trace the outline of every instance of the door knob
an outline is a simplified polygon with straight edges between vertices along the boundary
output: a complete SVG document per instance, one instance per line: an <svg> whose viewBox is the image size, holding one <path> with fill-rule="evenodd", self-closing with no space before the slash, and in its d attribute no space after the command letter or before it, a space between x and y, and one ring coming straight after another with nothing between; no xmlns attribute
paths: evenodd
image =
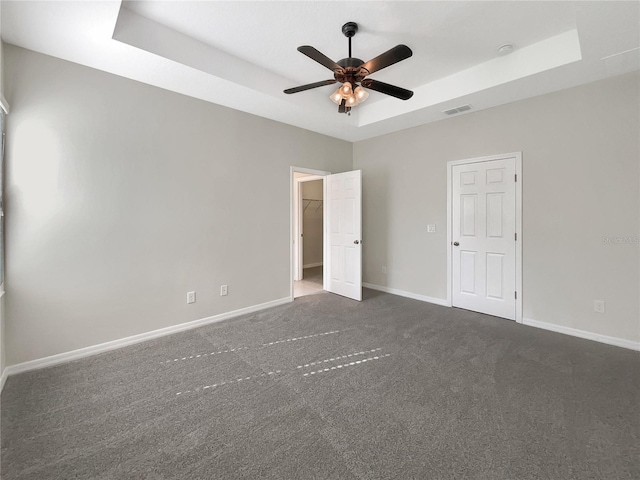
<svg viewBox="0 0 640 480"><path fill-rule="evenodd" d="M453 242L454 247L455 246L459 246L459 242L455 241L457 242Z"/></svg>
<svg viewBox="0 0 640 480"><path fill-rule="evenodd" d="M358 240L354 240L354 244L358 245L360 242Z"/></svg>

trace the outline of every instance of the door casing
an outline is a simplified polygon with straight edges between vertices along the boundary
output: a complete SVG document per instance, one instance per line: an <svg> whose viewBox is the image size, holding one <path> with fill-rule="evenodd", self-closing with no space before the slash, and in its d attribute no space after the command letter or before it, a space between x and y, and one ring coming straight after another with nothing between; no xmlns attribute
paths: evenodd
<svg viewBox="0 0 640 480"><path fill-rule="evenodd" d="M522 288L522 243L523 239L522 228L522 152L514 152L505 154L475 158L452 161L447 162L447 306L453 307L453 302L452 294L453 288L453 249L452 251L453 213L452 209L453 201L453 167L457 165L461 165L498 160L514 159L517 178L515 185L515 193L516 213L515 226L517 237L515 253L516 269L516 289L517 293L516 304L515 321L522 324L522 303L524 295Z"/></svg>

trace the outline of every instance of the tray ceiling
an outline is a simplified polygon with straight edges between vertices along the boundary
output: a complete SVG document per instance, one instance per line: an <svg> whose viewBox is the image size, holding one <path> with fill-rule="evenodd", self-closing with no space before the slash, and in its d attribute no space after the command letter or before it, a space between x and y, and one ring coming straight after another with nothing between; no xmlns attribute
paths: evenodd
<svg viewBox="0 0 640 480"><path fill-rule="evenodd" d="M640 69L640 2L472 2L333 1L323 2L221 1L50 1L42 2L4 2L0 5L2 41L190 96L349 141L356 141L447 118L445 111L467 103L473 107L464 114ZM356 21L360 28L353 40L353 55L365 61L402 42L415 52L412 57L370 77L414 90L413 98L405 102L372 91L367 102L354 108L351 116L340 114L328 97L336 87L328 86L292 95L283 94L285 88L331 78L331 72L298 52L298 45L312 45L336 61L347 56L347 41L339 29L346 21ZM500 57L496 49L504 43L514 44L512 53Z"/></svg>

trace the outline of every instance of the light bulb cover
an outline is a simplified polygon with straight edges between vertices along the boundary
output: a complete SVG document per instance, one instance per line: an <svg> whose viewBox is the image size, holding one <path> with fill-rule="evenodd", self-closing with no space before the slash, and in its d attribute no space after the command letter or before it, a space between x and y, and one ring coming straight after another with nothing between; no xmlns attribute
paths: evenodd
<svg viewBox="0 0 640 480"><path fill-rule="evenodd" d="M339 89L342 96L345 100L349 98L352 94L353 93L352 86L350 82L345 82Z"/></svg>
<svg viewBox="0 0 640 480"><path fill-rule="evenodd" d="M354 95L357 99L357 103L361 103L365 101L368 98L369 94L363 87L359 86L357 87L356 87L354 91Z"/></svg>
<svg viewBox="0 0 640 480"><path fill-rule="evenodd" d="M353 95L352 95L346 99L346 106L351 107L355 106L359 103L357 98L355 94Z"/></svg>
<svg viewBox="0 0 640 480"><path fill-rule="evenodd" d="M341 93L341 89L339 88L331 94L329 98L331 99L331 101L338 105L341 103L343 98Z"/></svg>

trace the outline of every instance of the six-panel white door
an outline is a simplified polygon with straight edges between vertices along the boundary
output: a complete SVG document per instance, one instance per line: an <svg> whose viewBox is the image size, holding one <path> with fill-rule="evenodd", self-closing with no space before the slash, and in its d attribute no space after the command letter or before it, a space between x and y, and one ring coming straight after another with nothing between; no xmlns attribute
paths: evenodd
<svg viewBox="0 0 640 480"><path fill-rule="evenodd" d="M328 244L326 251L327 260L325 264L324 275L328 279L327 290L334 293L360 301L362 297L362 291L361 202L361 170L336 174L326 176L327 187L326 202L327 202Z"/></svg>
<svg viewBox="0 0 640 480"><path fill-rule="evenodd" d="M516 316L516 260L515 217L516 213L515 180L515 159L511 158L453 166L453 227L452 231L453 273L453 306L514 320Z"/></svg>

